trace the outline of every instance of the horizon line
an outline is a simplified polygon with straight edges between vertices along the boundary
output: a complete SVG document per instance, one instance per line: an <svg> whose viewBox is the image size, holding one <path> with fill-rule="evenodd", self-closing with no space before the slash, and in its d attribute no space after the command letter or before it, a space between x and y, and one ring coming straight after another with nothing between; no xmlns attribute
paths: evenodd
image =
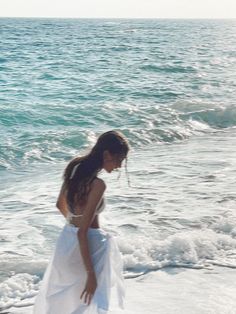
<svg viewBox="0 0 236 314"><path fill-rule="evenodd" d="M8 19L13 18L32 19L32 18L39 19L85 19L153 19L151 20L158 19L187 19L196 20L194 19L203 20L235 20L236 18L236 17L71 17L53 16L0 16L0 18L6 18Z"/></svg>

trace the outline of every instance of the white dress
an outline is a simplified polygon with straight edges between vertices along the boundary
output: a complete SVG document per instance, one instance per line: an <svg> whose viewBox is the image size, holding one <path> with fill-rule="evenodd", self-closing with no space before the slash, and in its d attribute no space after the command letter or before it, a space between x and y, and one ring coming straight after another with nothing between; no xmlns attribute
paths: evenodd
<svg viewBox="0 0 236 314"><path fill-rule="evenodd" d="M84 304L84 295L81 301L80 296L85 287L87 275L81 254L77 234L79 229L70 223L70 218L73 214L69 213L66 224L62 230L56 243L55 249L45 272L40 286L40 290L36 298L34 307L33 314L104 314L111 310L110 306L111 296L114 292L117 298L117 305L124 310L124 303L125 291L123 273L123 264L122 257L114 237L110 234L100 228L88 228L88 240L90 253L97 280L97 287L92 299L90 305ZM102 201L103 206L97 209L97 213L101 212L104 207L104 201Z"/></svg>

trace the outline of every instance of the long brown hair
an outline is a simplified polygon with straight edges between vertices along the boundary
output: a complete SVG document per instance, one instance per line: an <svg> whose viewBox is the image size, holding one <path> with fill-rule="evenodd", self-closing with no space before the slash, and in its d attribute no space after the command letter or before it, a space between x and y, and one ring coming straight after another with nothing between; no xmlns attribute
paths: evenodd
<svg viewBox="0 0 236 314"><path fill-rule="evenodd" d="M102 169L103 167L103 155L104 151L109 151L111 154L127 158L127 154L129 150L129 145L127 140L122 133L113 130L103 133L98 139L96 143L91 150L87 155L81 157L77 157L71 160L67 166L64 172L64 186L67 192L67 201L70 208L73 212L74 205L84 201L85 202L90 189L90 185L93 180Z"/></svg>

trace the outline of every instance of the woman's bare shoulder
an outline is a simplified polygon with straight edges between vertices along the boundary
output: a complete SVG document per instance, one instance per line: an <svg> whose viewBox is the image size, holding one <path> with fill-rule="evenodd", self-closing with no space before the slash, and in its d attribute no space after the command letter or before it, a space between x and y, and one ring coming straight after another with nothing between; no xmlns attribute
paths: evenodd
<svg viewBox="0 0 236 314"><path fill-rule="evenodd" d="M104 181L100 178L98 178L96 177L91 184L91 188L94 189L98 189L102 191L105 191L106 187L106 185Z"/></svg>

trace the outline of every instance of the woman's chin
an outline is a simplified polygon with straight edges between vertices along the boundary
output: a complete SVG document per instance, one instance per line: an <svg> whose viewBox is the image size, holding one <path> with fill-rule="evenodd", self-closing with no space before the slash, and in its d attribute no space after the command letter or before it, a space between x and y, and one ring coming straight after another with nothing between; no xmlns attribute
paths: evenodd
<svg viewBox="0 0 236 314"><path fill-rule="evenodd" d="M108 173L111 173L112 171L112 169L106 169L104 170Z"/></svg>
<svg viewBox="0 0 236 314"><path fill-rule="evenodd" d="M108 169L104 168L104 170L108 173L110 173L114 171L116 169Z"/></svg>

